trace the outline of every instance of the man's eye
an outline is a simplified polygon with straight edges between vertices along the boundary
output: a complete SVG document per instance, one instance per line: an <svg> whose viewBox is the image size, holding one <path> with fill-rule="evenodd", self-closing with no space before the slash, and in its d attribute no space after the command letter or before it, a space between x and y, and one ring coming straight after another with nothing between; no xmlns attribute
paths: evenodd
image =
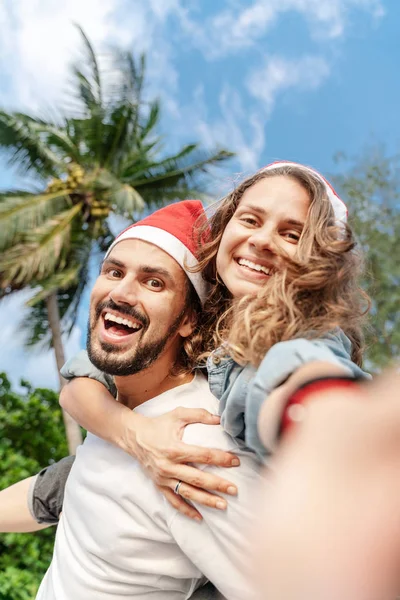
<svg viewBox="0 0 400 600"><path fill-rule="evenodd" d="M163 284L160 280L154 279L153 278L148 280L147 279L147 284L153 289L161 289L163 288Z"/></svg>
<svg viewBox="0 0 400 600"><path fill-rule="evenodd" d="M118 269L112 268L111 268L106 271L107 275L114 279L119 278L123 275L121 273Z"/></svg>

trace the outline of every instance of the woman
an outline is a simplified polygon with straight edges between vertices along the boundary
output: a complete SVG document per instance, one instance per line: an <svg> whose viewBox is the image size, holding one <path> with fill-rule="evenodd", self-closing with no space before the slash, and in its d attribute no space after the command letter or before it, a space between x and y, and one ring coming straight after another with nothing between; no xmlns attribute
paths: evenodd
<svg viewBox="0 0 400 600"><path fill-rule="evenodd" d="M263 457L275 448L286 402L294 390L310 379L327 375L362 377L363 373L357 364L361 363L361 323L365 307L364 296L358 286L359 264L352 232L345 223L347 210L332 188L320 174L310 168L292 163L274 163L249 177L221 202L208 224L203 224L202 233L209 236L200 253L200 264L205 278L211 285L210 295L204 309L203 329L198 350L213 352L207 363L211 390L220 400L222 424L232 436L245 437L247 445ZM224 499L203 490L227 492L230 481L206 478L204 473L184 463L205 460L226 465L234 460L232 456L209 454L204 457L204 450L185 448L180 439L184 426L194 418L188 413L184 419L172 414L157 422L150 422L137 428L133 415L113 420L109 416L123 410L99 382L79 377L62 391L60 403L80 423L101 437L112 441L146 464L149 473L168 499L177 509L194 518L201 515L181 497L211 506ZM72 360L67 367L66 375L86 374L107 383L100 374L93 373L92 365ZM124 422L124 431L118 431L114 424ZM61 491L66 478L61 476L59 486ZM179 482L179 496L173 491ZM43 481L43 477L36 479L36 486ZM34 485L33 502L37 499Z"/></svg>

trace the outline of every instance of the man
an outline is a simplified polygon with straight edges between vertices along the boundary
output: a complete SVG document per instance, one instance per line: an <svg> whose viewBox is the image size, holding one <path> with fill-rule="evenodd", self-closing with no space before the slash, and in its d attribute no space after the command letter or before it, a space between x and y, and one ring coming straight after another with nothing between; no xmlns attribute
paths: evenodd
<svg viewBox="0 0 400 600"><path fill-rule="evenodd" d="M187 426L184 436L185 443L214 447L239 454L241 461L230 480L239 488L238 497L231 497L227 511L199 508L203 518L201 523L190 520L173 509L145 474L136 460L116 447L90 434L79 449L66 486L62 517L57 532L53 560L38 592L37 600L88 600L102 598L148 597L155 599L186 599L209 578L228 600L255 598L246 574L247 536L254 497L258 486L258 464L254 456L217 426L199 424ZM151 225L132 226L116 239L105 259L91 295L88 340L88 351L92 362L100 369L114 376L119 401L144 416L158 416L179 406L204 408L214 413L219 409L203 375L185 371L184 339L189 339L194 329L199 303L205 292L201 276L186 269L187 262L193 261L193 244L187 232L193 231L195 211L183 209L187 202L162 209L160 220L152 218ZM218 467L205 467L218 474ZM181 373L176 375L177 367L181 367Z"/></svg>

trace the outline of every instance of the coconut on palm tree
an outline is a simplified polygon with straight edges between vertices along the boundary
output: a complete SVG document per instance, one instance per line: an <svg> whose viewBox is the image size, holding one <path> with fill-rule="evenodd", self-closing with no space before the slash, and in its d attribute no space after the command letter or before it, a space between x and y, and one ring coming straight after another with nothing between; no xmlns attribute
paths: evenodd
<svg viewBox="0 0 400 600"><path fill-rule="evenodd" d="M7 152L10 162L26 173L33 174L39 187L36 192L5 192L0 195L0 295L4 296L24 288L36 290L29 303L40 320L33 319L32 341L43 339L49 330L59 370L65 360L61 334L73 326L82 293L88 278L89 260L95 248L104 249L112 240L108 219L112 212L135 220L144 209L150 210L165 203L199 194L204 190L205 176L211 166L221 163L232 155L223 148L208 155L200 151L196 144L186 145L176 154L164 155L160 137L156 132L160 114L158 101L146 102L144 95L145 59L143 55L136 61L131 54L113 50L107 57L112 60L113 69L102 70L92 46L81 29L86 59L72 69L72 94L76 105L54 122L19 112L0 111L0 148ZM68 415L64 415L70 451L74 451L81 438L79 428Z"/></svg>

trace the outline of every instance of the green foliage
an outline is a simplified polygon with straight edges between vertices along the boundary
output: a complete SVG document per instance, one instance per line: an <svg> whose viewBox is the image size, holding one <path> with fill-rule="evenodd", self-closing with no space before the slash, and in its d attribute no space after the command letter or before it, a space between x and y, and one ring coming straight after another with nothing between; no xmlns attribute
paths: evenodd
<svg viewBox="0 0 400 600"><path fill-rule="evenodd" d="M104 247L104 239L110 240L107 218L113 213L135 220L144 209L151 210L170 201L197 196L206 189L208 170L223 163L233 154L222 148L208 153L200 150L196 144L186 145L175 154L166 155L158 130L160 121L160 105L158 99L147 99L144 92L145 74L145 56L137 57L117 49L109 51L106 58L97 55L82 29L78 28L82 38L82 59L71 69L69 94L66 100L71 106L57 107L57 122L22 113L0 110L0 148L12 164L16 164L21 172L32 174L41 186L40 193L12 192L0 194L0 297L26 287L37 289L36 299L44 308L46 298L56 293L58 302L72 305L71 310L60 311L64 314L63 328L66 333L72 329L82 291L80 283L87 280L88 265L94 247ZM41 327L32 311L30 342L43 339Z"/></svg>
<svg viewBox="0 0 400 600"><path fill-rule="evenodd" d="M34 474L50 463L60 459L68 454L61 410L58 403L58 395L50 390L33 388L26 382L22 382L22 392L18 393L12 390L11 385L5 374L0 372L0 430L2 434L0 441L0 490L16 482ZM55 529L51 528L39 532L27 534L0 534L0 600L33 600L39 584L51 560Z"/></svg>
<svg viewBox="0 0 400 600"><path fill-rule="evenodd" d="M400 257L399 249L400 231L400 157L387 157L381 148L374 148L366 153L363 157L349 165L346 173L336 178L339 187L349 204L350 222L355 230L366 257L366 276L363 284L372 300L370 327L367 336L368 349L367 354L367 367L377 371L399 359L400 353Z"/></svg>

